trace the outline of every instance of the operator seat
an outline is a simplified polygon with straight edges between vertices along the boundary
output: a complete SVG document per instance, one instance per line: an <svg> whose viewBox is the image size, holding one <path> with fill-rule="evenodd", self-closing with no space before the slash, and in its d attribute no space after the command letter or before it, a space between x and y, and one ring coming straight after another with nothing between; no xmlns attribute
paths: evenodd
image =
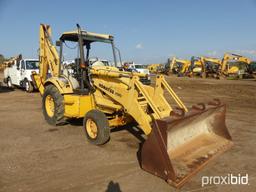
<svg viewBox="0 0 256 192"><path fill-rule="evenodd" d="M92 63L92 67L97 66L105 66L105 64L104 63L100 61L95 61L97 62Z"/></svg>
<svg viewBox="0 0 256 192"><path fill-rule="evenodd" d="M67 77L69 80L74 90L79 88L80 86L78 81L71 75L70 74L69 69L65 68L63 70L63 75Z"/></svg>

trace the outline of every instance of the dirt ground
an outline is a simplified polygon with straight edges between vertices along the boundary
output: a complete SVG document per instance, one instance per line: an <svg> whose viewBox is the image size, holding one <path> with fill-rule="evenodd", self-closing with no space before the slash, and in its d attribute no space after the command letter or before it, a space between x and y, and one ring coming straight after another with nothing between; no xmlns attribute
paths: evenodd
<svg viewBox="0 0 256 192"><path fill-rule="evenodd" d="M118 131L111 133L111 140L105 145L100 147L89 144L86 139L80 121L60 127L49 126L44 119L41 109L41 98L39 93L33 93L29 94L18 89L10 91L1 87L0 95L0 191L17 192L21 191L30 192L45 191L49 192L72 191L80 192L95 191L106 191L110 192L121 191L138 191L142 192L159 191L177 191L164 181L140 169L136 154L139 146L139 140L126 130ZM205 102L217 97L227 104L226 124L234 140L234 147L213 161L187 183L180 191L256 191L256 81L250 80L233 80L195 79L171 77L166 77L169 83L187 106L200 102ZM202 176L225 176L229 174L240 174L249 174L249 185L208 185L202 188L201 183Z"/></svg>

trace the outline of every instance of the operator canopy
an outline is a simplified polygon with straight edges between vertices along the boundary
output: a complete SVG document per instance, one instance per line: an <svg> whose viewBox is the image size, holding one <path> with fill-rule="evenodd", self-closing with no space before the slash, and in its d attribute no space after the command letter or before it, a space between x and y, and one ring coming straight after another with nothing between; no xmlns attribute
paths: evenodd
<svg viewBox="0 0 256 192"><path fill-rule="evenodd" d="M88 32L83 30L81 31L84 44L95 42L96 42L112 43L114 39L115 38L111 35L105 34L101 34L90 32ZM65 41L72 41L77 42L78 40L78 34L79 36L78 30L74 30L76 31L64 32L60 38L60 40Z"/></svg>

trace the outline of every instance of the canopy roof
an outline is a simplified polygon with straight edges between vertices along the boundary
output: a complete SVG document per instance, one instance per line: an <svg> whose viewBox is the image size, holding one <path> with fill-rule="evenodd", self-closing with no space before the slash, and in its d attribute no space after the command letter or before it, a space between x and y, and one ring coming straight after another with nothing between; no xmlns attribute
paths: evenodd
<svg viewBox="0 0 256 192"><path fill-rule="evenodd" d="M81 31L82 33L82 37L85 43L86 42L90 42L88 43L94 42L98 42L111 43L113 41L114 37L110 35L106 34L101 34L90 32L85 31ZM65 32L61 35L60 40L65 41L65 40L70 41L78 42L78 30L74 30L76 31Z"/></svg>

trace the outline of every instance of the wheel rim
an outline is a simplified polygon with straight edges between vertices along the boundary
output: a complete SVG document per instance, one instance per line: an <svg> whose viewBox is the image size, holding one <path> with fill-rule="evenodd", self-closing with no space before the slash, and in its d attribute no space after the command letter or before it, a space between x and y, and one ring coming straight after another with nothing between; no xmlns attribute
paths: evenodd
<svg viewBox="0 0 256 192"><path fill-rule="evenodd" d="M26 91L30 90L29 89L29 84L30 83L26 82L25 87L26 87Z"/></svg>
<svg viewBox="0 0 256 192"><path fill-rule="evenodd" d="M8 80L8 84L7 82L9 88L10 86L11 88L11 82L9 78Z"/></svg>
<svg viewBox="0 0 256 192"><path fill-rule="evenodd" d="M52 96L50 95L48 95L45 100L45 108L47 113L49 117L53 117L54 115L54 109L55 105L54 104L54 100Z"/></svg>
<svg viewBox="0 0 256 192"><path fill-rule="evenodd" d="M86 130L90 138L95 139L97 137L98 129L96 123L91 119L87 119L86 124Z"/></svg>

